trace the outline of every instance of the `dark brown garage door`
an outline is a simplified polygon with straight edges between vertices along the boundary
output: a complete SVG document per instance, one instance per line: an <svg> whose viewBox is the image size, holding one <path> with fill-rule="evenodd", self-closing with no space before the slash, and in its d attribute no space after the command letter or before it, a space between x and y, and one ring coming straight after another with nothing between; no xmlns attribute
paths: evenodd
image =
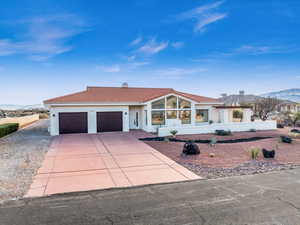
<svg viewBox="0 0 300 225"><path fill-rule="evenodd" d="M66 113L59 113L59 132L60 134L77 133L87 133L88 129L87 128L87 113L85 112L70 112Z"/></svg>
<svg viewBox="0 0 300 225"><path fill-rule="evenodd" d="M122 131L123 129L122 112L97 112L97 132L105 132L118 131Z"/></svg>

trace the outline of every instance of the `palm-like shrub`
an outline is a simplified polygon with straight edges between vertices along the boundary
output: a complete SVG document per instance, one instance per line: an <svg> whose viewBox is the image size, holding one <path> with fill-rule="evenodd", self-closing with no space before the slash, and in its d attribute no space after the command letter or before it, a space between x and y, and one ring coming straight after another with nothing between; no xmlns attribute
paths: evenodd
<svg viewBox="0 0 300 225"><path fill-rule="evenodd" d="M260 148L256 147L252 147L251 149L250 147L250 156L252 160L256 160L258 157L260 152Z"/></svg>

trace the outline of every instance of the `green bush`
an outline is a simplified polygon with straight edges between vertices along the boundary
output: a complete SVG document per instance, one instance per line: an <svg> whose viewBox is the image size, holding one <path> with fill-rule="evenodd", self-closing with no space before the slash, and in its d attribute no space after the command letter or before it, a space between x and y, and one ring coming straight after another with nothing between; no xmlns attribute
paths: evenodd
<svg viewBox="0 0 300 225"><path fill-rule="evenodd" d="M231 131L229 129L228 131L222 130L215 130L215 134L219 136L228 136L232 135Z"/></svg>
<svg viewBox="0 0 300 225"><path fill-rule="evenodd" d="M10 123L6 124L0 125L0 138L9 134L18 130L19 126L19 124L17 123Z"/></svg>

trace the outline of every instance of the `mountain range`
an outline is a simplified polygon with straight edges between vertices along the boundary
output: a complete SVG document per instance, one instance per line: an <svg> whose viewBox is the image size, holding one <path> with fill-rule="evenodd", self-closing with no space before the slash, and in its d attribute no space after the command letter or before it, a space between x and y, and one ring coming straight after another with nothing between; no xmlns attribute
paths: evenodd
<svg viewBox="0 0 300 225"><path fill-rule="evenodd" d="M7 104L0 104L0 109L5 110L25 110L38 109L42 109L45 107L41 104L27 105L23 105Z"/></svg>
<svg viewBox="0 0 300 225"><path fill-rule="evenodd" d="M270 97L280 99L287 100L300 103L300 88L294 88L292 89L288 89L275 92L266 93L261 95L263 97Z"/></svg>

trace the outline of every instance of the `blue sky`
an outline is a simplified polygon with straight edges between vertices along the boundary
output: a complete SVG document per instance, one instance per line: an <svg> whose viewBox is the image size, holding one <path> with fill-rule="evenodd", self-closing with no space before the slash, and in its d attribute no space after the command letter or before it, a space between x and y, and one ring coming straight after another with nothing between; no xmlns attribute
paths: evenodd
<svg viewBox="0 0 300 225"><path fill-rule="evenodd" d="M1 81L0 104L33 104L40 103L45 99L85 89L86 85L95 86L120 86L122 82L128 82L129 86L148 87L170 87L183 91L217 98L221 92L235 93L242 89L247 93L260 94L266 92L300 86L300 0L253 0L249 1L233 0L218 1L200 0L126 0L122 1L112 0L93 1L79 0L4 0L0 9L0 77Z"/></svg>

